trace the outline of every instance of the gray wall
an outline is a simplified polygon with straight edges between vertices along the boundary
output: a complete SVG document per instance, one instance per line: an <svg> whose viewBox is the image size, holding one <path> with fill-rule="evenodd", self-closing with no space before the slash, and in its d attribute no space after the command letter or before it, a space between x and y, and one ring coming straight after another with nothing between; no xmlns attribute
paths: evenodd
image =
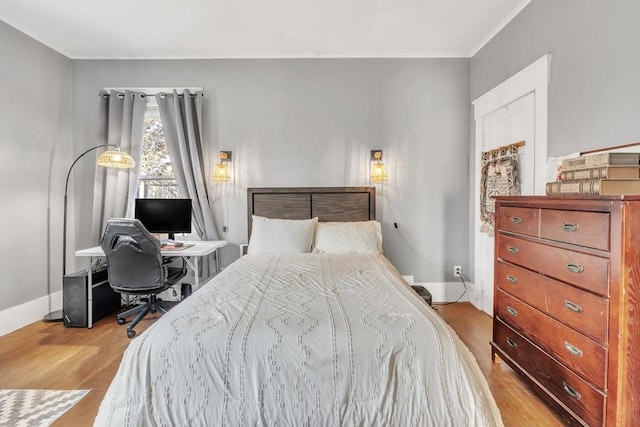
<svg viewBox="0 0 640 427"><path fill-rule="evenodd" d="M54 290L60 289L63 180L73 155L95 144L99 90L106 86L202 86L205 90L205 141L213 154L220 149L234 151L235 178L231 187L212 186L219 228L223 219L222 194L228 206L229 240L235 244L246 241L245 189L251 186L302 185L366 185L369 149L383 149L391 177L381 188L378 214L384 225L385 252L404 274L415 274L418 281L435 282L450 280L439 268L461 263L468 274L472 271L469 256L469 168L470 102L545 54L553 52L549 116L549 155L556 155L640 140L640 1L548 1L534 0L503 30L471 59L381 60L229 60L171 61L72 61L0 22L0 187L0 310L46 295L48 280ZM74 168L70 250L91 245L89 229L93 165L87 160ZM419 254L415 255L393 226L394 221ZM225 262L236 256L229 250Z"/></svg>
<svg viewBox="0 0 640 427"><path fill-rule="evenodd" d="M61 288L62 209L64 170L72 155L71 116L71 60L48 48L0 21L0 281L0 311L46 295L48 283L55 292Z"/></svg>
<svg viewBox="0 0 640 427"><path fill-rule="evenodd" d="M215 201L215 215L221 230L225 202L228 206L229 241L234 245L225 252L225 264L237 256L237 244L247 242L246 205L246 188L256 186L326 186L367 185L370 149L383 149L390 180L379 188L378 215L383 224L385 254L395 263L403 274L413 274L421 282L440 282L453 279L440 268L457 264L468 265L466 216L468 209L469 59L355 59L290 60L73 61L74 137L77 151L93 144L97 130L98 92L103 87L143 87L202 86L205 91L204 120L204 141L214 155L220 150L233 150L234 178L230 187L211 186ZM77 247L97 244L89 240L89 214L91 203L91 166L88 161L76 178ZM397 230L402 230L408 241L421 255L414 254Z"/></svg>
<svg viewBox="0 0 640 427"><path fill-rule="evenodd" d="M234 180L231 186L211 186L219 228L227 224L231 244L246 243L246 188L253 186L323 186L368 185L369 150L382 148L390 175L389 182L379 187L378 216L383 223L385 252L404 274L415 274L418 281L435 282L451 280L440 267L468 263L466 216L468 193L468 171L469 59L385 60L227 60L171 61L72 61L0 21L0 89L2 166L1 171L2 205L0 227L0 310L28 302L61 288L62 206L64 179L74 157L97 142L98 91L104 87L202 86L205 90L205 142L213 156L221 149L234 151ZM90 240L93 164L88 157L75 166L70 185L68 251L69 272L86 267L86 260L73 257L74 250L96 244ZM225 263L231 262L237 255L234 245L225 252ZM393 226L394 221L419 254L415 254Z"/></svg>
<svg viewBox="0 0 640 427"><path fill-rule="evenodd" d="M552 53L551 70L551 82L549 90L549 114L548 155L554 156L640 141L640 0L560 0L556 1L534 0L471 59L471 100L475 99L547 53Z"/></svg>
<svg viewBox="0 0 640 427"><path fill-rule="evenodd" d="M552 53L551 68L551 83L549 87L548 156L556 156L640 141L640 0L534 0L471 59L471 100L474 100L548 53ZM471 117L472 154L475 150L474 122ZM470 250L473 254L473 233L470 234ZM470 223L473 224L474 212L470 211ZM470 163L471 173L475 173L475 165ZM470 199L471 210L474 202Z"/></svg>

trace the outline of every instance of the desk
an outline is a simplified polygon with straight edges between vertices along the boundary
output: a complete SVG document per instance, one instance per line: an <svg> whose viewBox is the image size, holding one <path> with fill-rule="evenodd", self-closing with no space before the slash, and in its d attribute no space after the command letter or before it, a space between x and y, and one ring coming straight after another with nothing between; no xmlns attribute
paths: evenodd
<svg viewBox="0 0 640 427"><path fill-rule="evenodd" d="M190 241L186 243L194 245L181 250L160 250L163 257L180 257L184 259L186 263L194 272L195 279L194 290L198 289L200 285L199 262L200 258L211 254L215 254L215 262L216 270L213 274L220 272L220 256L217 250L227 245L227 241ZM75 256L94 257L105 257L104 252L100 246L79 250L75 252ZM89 262L89 271L92 267L92 261Z"/></svg>

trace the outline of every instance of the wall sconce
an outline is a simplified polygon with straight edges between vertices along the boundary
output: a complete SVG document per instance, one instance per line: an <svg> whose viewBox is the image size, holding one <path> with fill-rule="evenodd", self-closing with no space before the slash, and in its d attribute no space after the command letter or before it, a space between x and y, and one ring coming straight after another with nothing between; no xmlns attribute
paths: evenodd
<svg viewBox="0 0 640 427"><path fill-rule="evenodd" d="M232 151L219 151L219 163L216 164L213 174L213 180L216 182L229 182L231 177L229 165L227 164L231 162L232 155Z"/></svg>
<svg viewBox="0 0 640 427"><path fill-rule="evenodd" d="M371 161L375 162L371 168L371 174L370 178L371 182L376 183L383 182L387 181L387 174L386 169L384 165L381 160L382 158L382 150L371 150Z"/></svg>

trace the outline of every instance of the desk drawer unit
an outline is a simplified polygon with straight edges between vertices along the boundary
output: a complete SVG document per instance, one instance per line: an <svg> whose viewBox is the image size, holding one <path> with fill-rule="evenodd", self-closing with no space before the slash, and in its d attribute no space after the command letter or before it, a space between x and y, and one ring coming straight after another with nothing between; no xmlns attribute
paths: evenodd
<svg viewBox="0 0 640 427"><path fill-rule="evenodd" d="M496 225L495 256L493 357L498 356L513 368L571 425L602 426L636 426L640 425L640 333L640 196L561 196L553 197L531 196L496 196Z"/></svg>

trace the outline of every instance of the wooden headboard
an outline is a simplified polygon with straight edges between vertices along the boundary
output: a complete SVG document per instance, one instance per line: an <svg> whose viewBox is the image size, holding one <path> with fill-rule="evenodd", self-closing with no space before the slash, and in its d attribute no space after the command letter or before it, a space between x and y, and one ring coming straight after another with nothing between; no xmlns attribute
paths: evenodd
<svg viewBox="0 0 640 427"><path fill-rule="evenodd" d="M375 199L376 193L375 187L295 187L293 188L248 188L247 193L248 211L248 236L251 236L252 215L283 219L307 219L318 217L318 221L331 222L367 221L376 219Z"/></svg>

